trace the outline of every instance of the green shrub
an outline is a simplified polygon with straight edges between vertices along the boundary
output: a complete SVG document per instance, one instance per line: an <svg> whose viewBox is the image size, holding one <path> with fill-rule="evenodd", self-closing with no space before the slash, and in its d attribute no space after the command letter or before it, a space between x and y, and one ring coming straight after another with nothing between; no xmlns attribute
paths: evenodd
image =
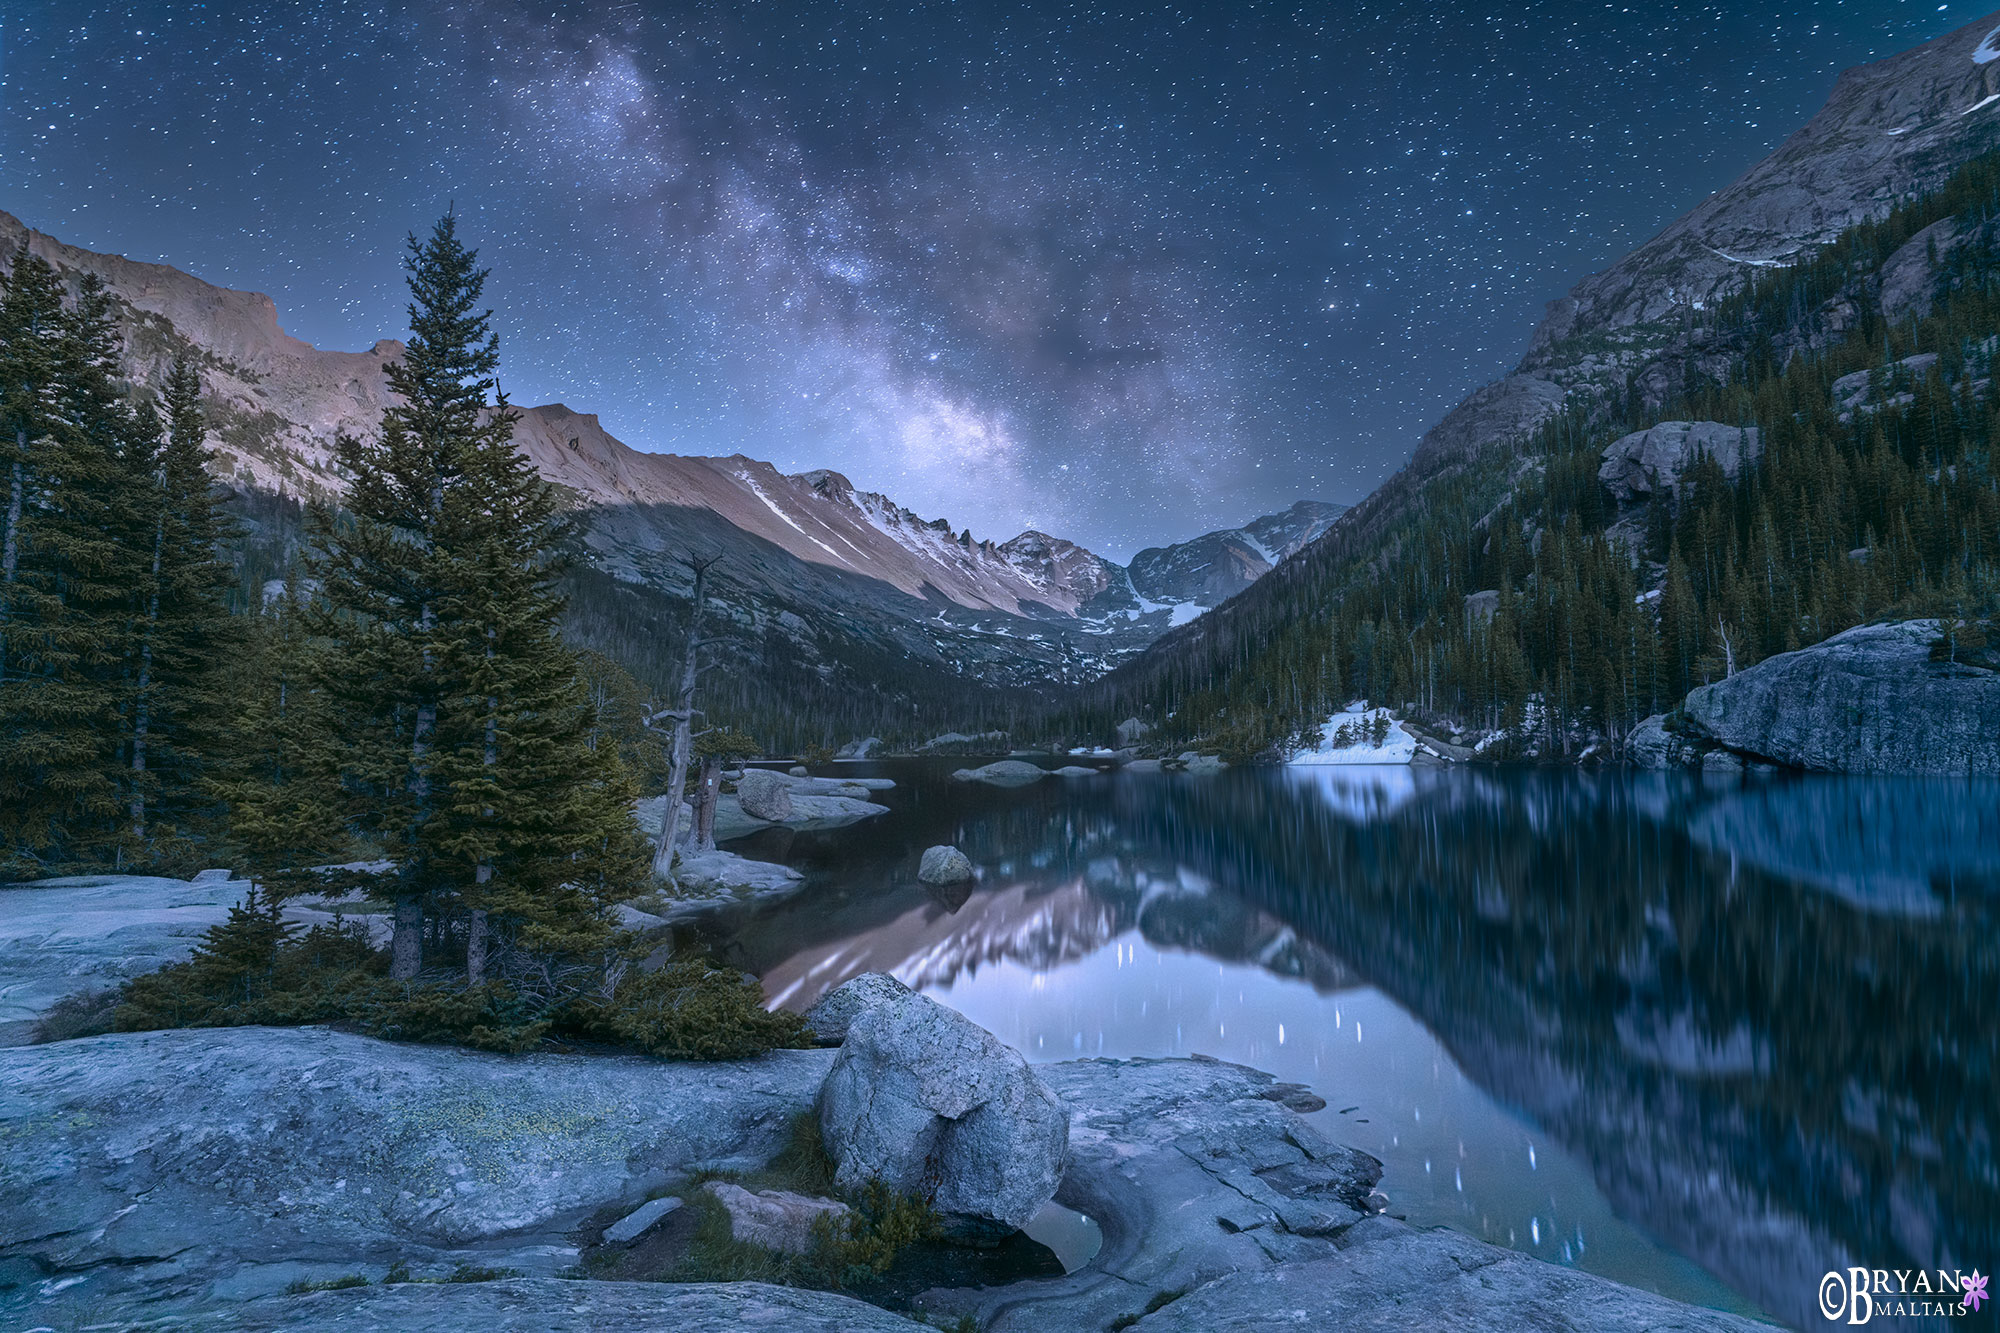
<svg viewBox="0 0 2000 1333"><path fill-rule="evenodd" d="M894 1191L880 1181L870 1181L850 1203L852 1211L838 1222L824 1216L814 1221L815 1261L834 1278L838 1286L887 1273L904 1247L939 1240L942 1234L941 1217L926 1200Z"/></svg>
<svg viewBox="0 0 2000 1333"><path fill-rule="evenodd" d="M756 1188L780 1188L810 1195L831 1196L837 1193L835 1181L837 1164L826 1150L816 1111L806 1110L793 1117L785 1147L746 1183Z"/></svg>
<svg viewBox="0 0 2000 1333"><path fill-rule="evenodd" d="M33 1031L32 1043L42 1044L104 1034L114 1030L113 1016L120 1001L120 993L115 988L80 992L62 998L39 1018Z"/></svg>
<svg viewBox="0 0 2000 1333"><path fill-rule="evenodd" d="M674 1059L747 1058L778 1046L810 1045L801 1019L792 1014L767 1012L756 981L691 956L675 959L657 972L628 972L607 998L586 992L584 982L603 973L571 963L469 988L459 981L399 982L388 979L386 953L373 947L361 925L321 925L305 931L283 921L277 901L254 889L224 922L212 927L190 958L129 982L120 992L64 1010L46 1030L80 1036L92 1022L119 1031L247 1025L350 1024L369 1034L397 1040L450 1043L510 1054L533 1049L551 1034L594 1038Z"/></svg>
<svg viewBox="0 0 2000 1333"><path fill-rule="evenodd" d="M802 1019L791 1012L765 1010L759 984L740 973L721 969L700 958L682 956L651 972L628 974L619 983L610 1002L589 1015L587 1028L648 1053L670 1058L708 1060L744 1058L778 1047L804 1047L812 1044Z"/></svg>

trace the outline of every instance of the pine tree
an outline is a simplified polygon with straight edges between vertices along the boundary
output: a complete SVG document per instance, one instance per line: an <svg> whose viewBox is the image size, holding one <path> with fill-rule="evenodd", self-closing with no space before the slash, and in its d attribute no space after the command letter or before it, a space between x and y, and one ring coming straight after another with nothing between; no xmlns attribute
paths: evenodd
<svg viewBox="0 0 2000 1333"><path fill-rule="evenodd" d="M1678 700L1695 684L1695 671L1705 649L1701 613L1677 542L1670 549L1665 582L1660 600L1660 638L1667 697Z"/></svg>
<svg viewBox="0 0 2000 1333"><path fill-rule="evenodd" d="M92 276L83 278L74 304L63 305L60 281L48 266L26 254L17 257L0 320L13 448L4 577L5 678L0 685L0 845L15 874L100 863L120 856L135 637L134 599L143 586L150 540L148 476L159 450L157 417L128 405L115 379L117 346L110 297ZM15 464L19 464L21 512L13 518Z"/></svg>
<svg viewBox="0 0 2000 1333"><path fill-rule="evenodd" d="M148 821L185 819L205 795L202 780L205 754L220 745L221 719L227 706L219 683L238 636L226 602L234 576L221 551L228 529L209 476L199 375L185 356L172 365L165 388L166 435L158 457L150 497L154 510L150 551L136 632L138 659L131 713L129 814L132 840L143 849L159 832Z"/></svg>
<svg viewBox="0 0 2000 1333"><path fill-rule="evenodd" d="M341 859L346 834L336 752L327 742L334 734L325 696L315 685L331 668L321 658L327 647L309 634L306 604L296 574L285 580L285 593L249 618L224 686L236 708L229 749L211 769L210 788L227 809L230 849L244 865L268 879L303 864Z"/></svg>
<svg viewBox="0 0 2000 1333"><path fill-rule="evenodd" d="M576 952L606 936L600 896L629 881L638 844L615 746L591 747L596 722L575 656L558 637L557 552L565 527L557 500L511 443L515 416L496 383L498 342L479 303L487 275L457 237L455 216L447 213L426 241L409 238L410 338L405 356L387 369L398 403L385 412L379 441L342 440L339 454L350 481L346 514L320 519L317 571L325 594L315 627L331 644L319 682L343 751L339 767L353 820L378 838L398 867L392 977L416 975L424 915L467 912L469 978L483 979L489 929L531 951Z"/></svg>

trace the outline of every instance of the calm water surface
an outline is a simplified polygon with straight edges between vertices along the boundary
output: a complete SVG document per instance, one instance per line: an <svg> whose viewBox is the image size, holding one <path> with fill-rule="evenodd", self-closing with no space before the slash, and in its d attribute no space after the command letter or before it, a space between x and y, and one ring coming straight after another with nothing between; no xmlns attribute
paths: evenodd
<svg viewBox="0 0 2000 1333"><path fill-rule="evenodd" d="M857 974L883 970L955 1007L1034 1059L1207 1053L1313 1086L1329 1104L1312 1118L1333 1137L1382 1158L1389 1210L1693 1302L1807 1324L1829 1267L2000 1266L1996 1019L2000 1003L2000 783L1813 779L1718 785L1660 775L1396 769L1242 770L1206 778L1116 773L1004 791L947 782L955 762L833 766L825 772L896 777L890 816L817 835L772 830L734 846L808 871L806 889L786 903L711 919L702 929L791 1008ZM976 884L942 892L915 882L918 853L948 841L980 867Z"/></svg>

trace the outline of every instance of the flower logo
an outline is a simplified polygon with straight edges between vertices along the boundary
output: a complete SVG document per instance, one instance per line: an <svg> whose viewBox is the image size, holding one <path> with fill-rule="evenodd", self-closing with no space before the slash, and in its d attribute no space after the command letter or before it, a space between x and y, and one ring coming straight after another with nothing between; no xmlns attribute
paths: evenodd
<svg viewBox="0 0 2000 1333"><path fill-rule="evenodd" d="M1975 1270L1961 1281L1961 1300L1976 1312L1980 1309L1981 1302L1987 1298L1987 1290L1989 1278Z"/></svg>

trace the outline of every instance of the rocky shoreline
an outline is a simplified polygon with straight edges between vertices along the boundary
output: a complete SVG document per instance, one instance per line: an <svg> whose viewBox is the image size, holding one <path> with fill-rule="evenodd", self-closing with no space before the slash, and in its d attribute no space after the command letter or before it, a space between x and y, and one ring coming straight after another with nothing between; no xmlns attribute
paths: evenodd
<svg viewBox="0 0 2000 1333"><path fill-rule="evenodd" d="M0 1050L0 1323L26 1328L549 1330L631 1326L883 1330L944 1326L997 1331L1136 1327L1144 1330L1434 1326L1748 1329L1756 1325L1383 1215L1375 1159L1327 1140L1299 1114L1321 1104L1307 1089L1209 1058L1074 1061L1034 1067L954 1012L873 975L836 992L815 1025L840 1046L704 1064L587 1054L503 1055L383 1041L321 1027L182 1030L96 1036ZM936 1192L940 1209L1008 1231L1048 1198L1096 1221L1102 1247L1072 1272L987 1286L933 1286L894 1312L833 1292L758 1284L593 1279L579 1258L614 1241L609 1224L716 1172L755 1173L783 1154L805 1117L815 1117L835 1158L879 1179L914 1154L929 1164L911 1183ZM44 1005L90 957L21 935L0 951L9 993ZM165 914L137 911L123 942L154 962L188 942L219 888L184 886L194 900ZM50 907L119 885L5 890L25 921L34 898Z"/></svg>
<svg viewBox="0 0 2000 1333"><path fill-rule="evenodd" d="M0 1210L0 1316L23 1327L382 1328L584 1329L632 1318L699 1329L737 1327L755 1312L785 1328L913 1329L924 1325L837 1294L733 1284L648 1284L557 1278L577 1259L576 1231L605 1204L635 1203L699 1171L754 1167L778 1153L788 1122L811 1107L836 1052L803 1050L720 1064L678 1065L625 1057L503 1056L398 1044L308 1027L114 1035L0 1052L0 1172L12 1185ZM1560 1314L1576 1327L1749 1329L1755 1326L1447 1233L1420 1231L1373 1211L1374 1160L1325 1140L1284 1103L1296 1091L1255 1070L1199 1059L1073 1061L1037 1070L1070 1111L1072 1156L1056 1198L1099 1222L1104 1247L1086 1266L1062 1278L921 1295L919 1310L992 1330L1099 1329L1172 1291L1189 1295L1139 1319L1139 1329L1298 1327L1293 1309L1337 1311L1360 1327L1517 1327ZM442 1282L459 1265L512 1269L523 1276L487 1282ZM369 1285L296 1294L287 1287L354 1274ZM399 1263L406 1280L382 1285Z"/></svg>

